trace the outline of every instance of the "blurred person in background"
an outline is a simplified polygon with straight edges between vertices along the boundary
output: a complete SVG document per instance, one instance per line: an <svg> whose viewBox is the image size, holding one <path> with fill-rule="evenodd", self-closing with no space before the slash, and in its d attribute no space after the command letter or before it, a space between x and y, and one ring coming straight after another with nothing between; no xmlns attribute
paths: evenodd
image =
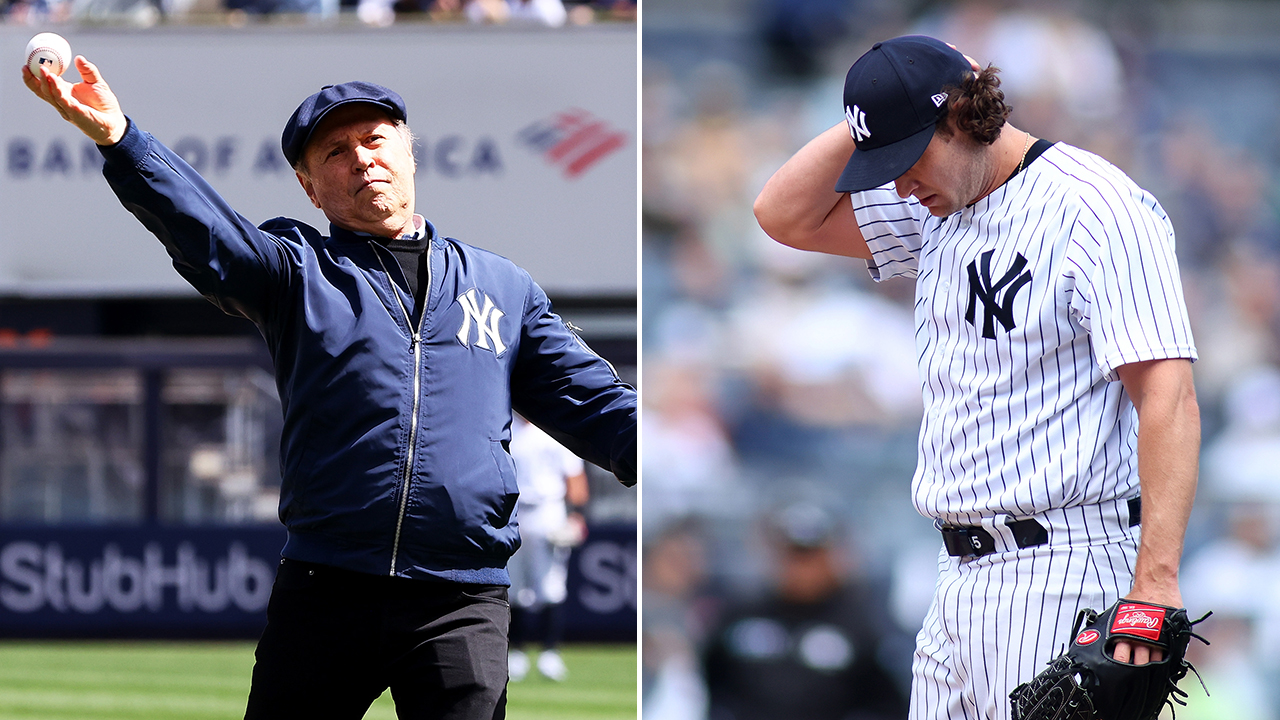
<svg viewBox="0 0 1280 720"><path fill-rule="evenodd" d="M1225 689L1227 704L1238 702L1229 696L1253 686L1267 689L1261 697L1274 714L1280 702L1280 560L1280 368L1268 365L1246 370L1228 390L1224 405L1225 419L1223 431L1205 446L1202 468L1205 500L1221 517L1225 529L1188 555L1184 573L1189 601L1214 609L1216 623L1204 629L1210 633L1220 624L1232 628L1225 639L1242 644L1240 651L1222 650L1217 634L1211 636L1215 649L1206 656L1216 664L1206 668L1197 666L1207 677L1232 678ZM1219 695L1219 683L1210 684L1212 695Z"/></svg>
<svg viewBox="0 0 1280 720"><path fill-rule="evenodd" d="M0 15L10 24L22 24L35 26L50 23L63 22L70 18L71 3L67 0L11 0L0 3Z"/></svg>
<svg viewBox="0 0 1280 720"><path fill-rule="evenodd" d="M1267 382L1258 383L1280 363L1280 258L1249 243L1232 243L1224 250L1218 242L1214 262L1197 273L1197 288L1202 309L1197 334L1209 346L1197 368L1197 382L1214 396L1222 398L1223 432L1253 434L1275 432L1262 425L1274 425L1274 420L1257 417L1272 392ZM1256 411L1248 411L1238 397L1238 388L1252 383L1265 394L1257 398Z"/></svg>
<svg viewBox="0 0 1280 720"><path fill-rule="evenodd" d="M671 518L665 523L647 521L648 530L644 533L641 640L642 652L642 719L647 720L705 720L707 696L699 659L717 603L707 592L708 570L704 528L698 519L691 517ZM646 483L653 476L646 473Z"/></svg>
<svg viewBox="0 0 1280 720"><path fill-rule="evenodd" d="M339 0L224 0L226 10L253 16L262 16L284 14L308 15L318 19L329 19L335 17L339 11L340 4ZM184 0L190 4L193 0Z"/></svg>
<svg viewBox="0 0 1280 720"><path fill-rule="evenodd" d="M656 389L644 395L643 435L645 439L643 463L647 482L659 489L645 503L645 520L659 526L663 521L697 512L710 513L732 501L737 477L737 461L719 415L712 402L711 387L714 377L705 366L697 363L653 363L646 370Z"/></svg>
<svg viewBox="0 0 1280 720"><path fill-rule="evenodd" d="M891 645L884 593L859 578L851 576L840 546L844 534L832 513L815 503L801 500L768 514L763 521L773 564L764 597L736 601L726 609L711 635L704 656L704 671L709 697L709 720L896 720L905 716L907 707L903 689L884 664Z"/></svg>
<svg viewBox="0 0 1280 720"><path fill-rule="evenodd" d="M735 435L744 448L744 462L773 464L784 459L777 471L785 472L818 459L839 454L846 441L843 430L854 427L870 432L888 432L917 420L922 410L915 361L915 335L910 312L882 294L865 288L849 278L857 269L855 262L802 252L771 241L761 235L759 255L768 267L750 282L751 292L739 301L728 316L735 365L750 378L754 392L738 401ZM860 484L861 473L853 472L849 480Z"/></svg>
<svg viewBox="0 0 1280 720"><path fill-rule="evenodd" d="M1212 639L1212 645L1196 643L1187 650L1187 660L1194 665L1198 682L1182 683L1186 692L1186 706L1177 708L1176 717L1181 720L1277 720L1274 677L1268 677L1255 661L1252 642L1255 628L1253 619L1229 607L1224 613L1215 609L1214 614L1196 628L1198 633Z"/></svg>
<svg viewBox="0 0 1280 720"><path fill-rule="evenodd" d="M1076 1L1011 3L1000 0L967 0L937 6L912 27L914 32L942 39L1001 68L1001 87L1009 104L1017 109L1019 125L1040 137L1049 137L1094 152L1123 166L1132 149L1126 146L1124 103L1125 84L1119 53L1104 31L1082 19Z"/></svg>
<svg viewBox="0 0 1280 720"><path fill-rule="evenodd" d="M566 22L568 14L562 0L469 0L464 7L464 14L472 23L523 23L540 25L548 27L562 27Z"/></svg>
<svg viewBox="0 0 1280 720"><path fill-rule="evenodd" d="M569 672L557 650L564 631L564 604L567 597L568 564L572 548L581 545L588 535L584 513L590 495L584 461L517 414L513 422L510 452L515 463L520 490L516 511L521 533L521 545L510 561L512 615L508 667L511 681L522 681L529 671L531 662L523 647L530 642L537 642L542 647L534 665L543 676L555 681L565 681Z"/></svg>
<svg viewBox="0 0 1280 720"><path fill-rule="evenodd" d="M517 23L534 24L550 27L559 27L565 24L568 14L562 0L357 0L357 15L364 24L379 27L386 27L394 24L398 13L425 13L446 17L460 15L473 23L487 23L494 24Z"/></svg>
<svg viewBox="0 0 1280 720"><path fill-rule="evenodd" d="M1194 720L1251 718L1273 720L1280 703L1280 652L1275 645L1280 637L1280 609L1275 601L1280 595L1280 550L1275 541L1280 509L1274 498L1237 497L1224 502L1219 495L1229 529L1227 536L1215 538L1189 555L1184 572L1188 602L1215 609L1213 614L1198 632L1213 641L1210 648L1197 647L1195 655L1188 655L1209 691L1205 702L1199 701L1205 694L1197 682L1184 688L1197 698L1177 714Z"/></svg>
<svg viewBox="0 0 1280 720"><path fill-rule="evenodd" d="M285 124L280 147L307 198L330 219L329 236L299 221L280 217L256 227L232 208L190 165L127 117L95 65L78 55L75 85L41 67L38 76L22 66L25 85L95 143L105 160L102 172L121 203L158 237L184 279L225 312L253 320L269 345L283 410L281 520L289 530L258 645L246 718L359 718L388 687L400 717L483 720L505 717L509 615L507 562L520 540L514 513L519 489L507 448L513 408L628 485L636 482L636 393L551 310L550 301L527 273L500 256L443 236L416 210L415 160L404 100L392 90L366 81L327 86L303 100Z"/></svg>
<svg viewBox="0 0 1280 720"><path fill-rule="evenodd" d="M1205 446L1202 468L1206 485L1212 497L1222 502L1266 505L1280 507L1280 366L1264 363L1241 370L1229 387L1224 400L1224 422L1221 432Z"/></svg>
<svg viewBox="0 0 1280 720"><path fill-rule="evenodd" d="M391 26L399 16L424 15L432 20L447 21L463 18L476 24L503 24L532 25L557 28L566 24L587 25L602 17L608 19L635 20L636 6L631 0L566 3L562 0L355 0L358 18L367 25L382 27Z"/></svg>
<svg viewBox="0 0 1280 720"><path fill-rule="evenodd" d="M855 7L860 3L847 0L762 0L757 9L761 37L773 66L779 73L801 80L811 79L820 74L823 53L848 34L852 25Z"/></svg>

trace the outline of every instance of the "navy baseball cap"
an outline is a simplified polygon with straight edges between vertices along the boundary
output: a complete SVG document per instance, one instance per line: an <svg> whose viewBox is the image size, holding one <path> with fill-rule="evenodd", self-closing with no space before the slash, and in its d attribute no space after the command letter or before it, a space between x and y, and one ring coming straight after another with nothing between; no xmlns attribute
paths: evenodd
<svg viewBox="0 0 1280 720"><path fill-rule="evenodd" d="M338 107L352 103L368 103L381 107L394 119L402 121L407 120L407 112L402 98L394 91L371 82L355 81L334 85L328 85L302 102L290 118L284 129L281 140L283 153L291 166L296 166L308 141L316 128L327 114Z"/></svg>
<svg viewBox="0 0 1280 720"><path fill-rule="evenodd" d="M854 192L879 187L903 175L919 160L934 135L936 123L944 111L948 86L958 87L973 71L964 55L941 41L925 36L905 36L877 43L853 64L846 76L844 98L846 120L857 149L852 155L834 188L838 192Z"/></svg>

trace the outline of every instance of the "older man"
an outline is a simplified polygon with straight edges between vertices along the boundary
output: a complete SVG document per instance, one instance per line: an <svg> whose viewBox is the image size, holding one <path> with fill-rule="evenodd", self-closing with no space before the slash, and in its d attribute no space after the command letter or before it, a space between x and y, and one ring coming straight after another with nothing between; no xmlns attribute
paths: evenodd
<svg viewBox="0 0 1280 720"><path fill-rule="evenodd" d="M284 416L280 517L289 530L253 674L246 718L359 718L388 686L401 718L489 719L505 716L508 607L506 562L520 541L513 517L517 494L514 464L508 452L512 406L583 457L613 471L625 485L635 483L635 393L554 314L543 291L519 268L501 257L442 236L414 208L414 161L403 99L387 88L361 81L326 87L303 101L285 126L281 146L309 199L332 222L328 236L296 220L277 218L257 227L239 215L186 163L127 118L95 65L76 57L83 82L72 84L46 71L23 70L26 85L98 144L105 159L104 174L123 205L163 242L180 274L211 302L258 325L272 353Z"/></svg>

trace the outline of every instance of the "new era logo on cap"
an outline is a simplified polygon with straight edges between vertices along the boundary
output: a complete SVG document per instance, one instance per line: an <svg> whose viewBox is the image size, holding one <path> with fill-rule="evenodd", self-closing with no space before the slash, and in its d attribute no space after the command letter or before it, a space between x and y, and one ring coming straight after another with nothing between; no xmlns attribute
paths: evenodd
<svg viewBox="0 0 1280 720"><path fill-rule="evenodd" d="M947 93L938 93L931 96L931 99L936 107L941 107L947 98Z"/></svg>
<svg viewBox="0 0 1280 720"><path fill-rule="evenodd" d="M871 134L866 125L866 114L855 105L851 107L846 105L846 119L849 126L851 135L856 142L861 142L869 138Z"/></svg>

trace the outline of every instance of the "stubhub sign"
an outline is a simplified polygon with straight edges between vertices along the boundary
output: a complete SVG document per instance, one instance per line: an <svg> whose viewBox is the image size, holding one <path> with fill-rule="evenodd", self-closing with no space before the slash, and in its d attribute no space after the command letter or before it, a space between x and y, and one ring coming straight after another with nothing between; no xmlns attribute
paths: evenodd
<svg viewBox="0 0 1280 720"><path fill-rule="evenodd" d="M234 528L43 528L0 530L0 635L15 637L80 637L253 636L260 633L285 534L282 527L269 526Z"/></svg>
<svg viewBox="0 0 1280 720"><path fill-rule="evenodd" d="M187 637L257 637L265 624L265 613L285 537L284 528L269 525L233 527L0 528L0 637L107 637L130 638ZM592 527L588 542L575 550L571 563L566 635L571 640L633 641L636 623L636 553L634 525Z"/></svg>
<svg viewBox="0 0 1280 720"><path fill-rule="evenodd" d="M100 558L88 560L66 559L58 542L45 545L18 540L0 549L0 572L7 582L0 589L0 605L13 612L28 613L47 608L60 612L92 614L107 608L124 613L140 611L159 612L165 608L166 590L173 589L179 611L219 613L232 608L251 613L265 609L273 576L272 567L260 558L251 557L243 543L232 542L224 559L202 559L190 542L179 543L172 564L166 563L161 543L147 542L140 557L127 556L116 543L107 543Z"/></svg>

